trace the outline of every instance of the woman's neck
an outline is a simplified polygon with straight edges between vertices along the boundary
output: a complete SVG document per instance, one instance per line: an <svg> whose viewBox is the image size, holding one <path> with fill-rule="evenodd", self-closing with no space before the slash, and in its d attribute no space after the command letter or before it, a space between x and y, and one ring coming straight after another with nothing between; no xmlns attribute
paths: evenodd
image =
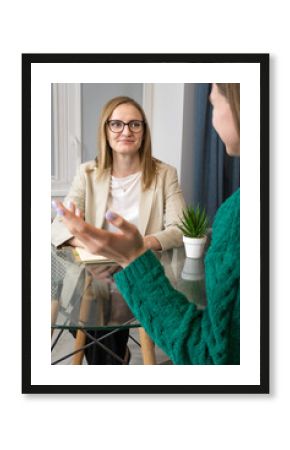
<svg viewBox="0 0 290 450"><path fill-rule="evenodd" d="M120 178L128 176L133 174L139 171L140 169L140 162L139 157L134 159L130 158L123 158L117 157L119 158L113 158L112 175L118 178Z"/></svg>

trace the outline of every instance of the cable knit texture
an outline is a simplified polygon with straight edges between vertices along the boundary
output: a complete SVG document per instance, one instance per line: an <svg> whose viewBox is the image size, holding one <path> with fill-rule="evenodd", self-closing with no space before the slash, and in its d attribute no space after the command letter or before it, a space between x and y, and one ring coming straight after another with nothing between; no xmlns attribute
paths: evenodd
<svg viewBox="0 0 290 450"><path fill-rule="evenodd" d="M175 364L240 364L240 190L238 190L223 203L217 212L213 227L212 242L205 259L207 306L203 311L197 309L184 295L173 288L164 273L163 267L152 252L148 251L133 262L122 271L114 276L118 287L136 317L159 347L163 349Z"/></svg>

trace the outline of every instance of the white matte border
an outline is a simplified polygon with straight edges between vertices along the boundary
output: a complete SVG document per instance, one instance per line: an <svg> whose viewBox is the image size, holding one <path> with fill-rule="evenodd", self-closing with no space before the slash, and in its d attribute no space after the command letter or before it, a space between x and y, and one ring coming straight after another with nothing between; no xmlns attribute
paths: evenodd
<svg viewBox="0 0 290 450"><path fill-rule="evenodd" d="M113 64L97 63L61 64L49 63L41 64L33 63L31 73L31 116L32 120L31 141L32 175L32 196L31 273L32 277L31 296L31 385L225 385L260 385L260 108L260 65L256 63L141 63L119 63ZM50 202L51 182L51 83L187 83L236 82L241 83L241 364L237 366L84 366L51 365L50 342L50 222L51 206Z"/></svg>

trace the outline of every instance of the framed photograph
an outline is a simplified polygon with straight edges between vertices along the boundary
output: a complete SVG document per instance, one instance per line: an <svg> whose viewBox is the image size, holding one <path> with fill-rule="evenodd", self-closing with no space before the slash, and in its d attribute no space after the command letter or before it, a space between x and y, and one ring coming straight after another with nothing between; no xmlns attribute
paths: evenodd
<svg viewBox="0 0 290 450"><path fill-rule="evenodd" d="M22 54L22 223L22 393L88 393L105 394L152 393L163 394L228 393L269 393L269 54ZM86 325L74 306L85 297L84 291L77 297L76 293L82 281L85 290L93 266L78 260L70 273L70 279L56 284L53 273L55 266L60 273L59 256L53 253L51 227L56 212L51 207L52 200L64 200L81 164L91 160L89 170L95 170L94 163L98 154L97 127L104 115L102 108L109 99L120 96L129 97L142 106L146 119L135 116L127 120L109 116L105 124L112 133L125 132L135 138L140 127L145 136L150 128L153 158L175 169L186 204L200 204L207 209L210 233L217 211L230 197L240 190L240 258L231 264L239 266L238 300L234 298L229 308L239 315L239 327L235 321L235 346L239 341L239 356L229 359L223 358L222 349L216 359L210 354L200 360L191 358L191 341L185 339L179 344L176 328L165 330L172 347L180 348L180 354L167 352L167 344L160 339L153 343L145 332L137 336L143 322L122 315L127 306L124 300L121 315L106 323L106 314L113 314L114 292L110 286L110 307L106 306L98 326ZM93 334L91 330L112 333L127 330L143 359L130 359L117 358L118 363L85 364L84 352L73 346L65 358L55 351L65 333L74 343L82 336L83 350L86 344L86 334L97 348L103 348L103 336ZM239 113L241 157L230 158L213 126L218 127L217 118L212 118L212 106L215 101L211 90L225 84L239 85L240 105ZM205 301L193 307L192 325L207 312L208 275L206 260L202 278L192 273L198 266L195 259L180 257L178 251L170 248L170 257L163 258L163 251L157 254L168 278L176 290L190 297L205 295ZM66 272L71 265L62 252L61 256ZM103 273L96 261L94 275ZM154 353L145 353L146 341ZM60 307L63 323L59 322ZM164 199L171 195L167 190ZM83 355L78 361L75 355ZM146 321L144 328L149 332Z"/></svg>

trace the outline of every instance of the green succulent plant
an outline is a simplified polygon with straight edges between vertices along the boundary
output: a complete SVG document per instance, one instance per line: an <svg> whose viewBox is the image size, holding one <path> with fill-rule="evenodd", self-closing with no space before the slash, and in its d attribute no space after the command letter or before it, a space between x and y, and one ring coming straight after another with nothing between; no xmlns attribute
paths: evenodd
<svg viewBox="0 0 290 450"><path fill-rule="evenodd" d="M195 208L191 206L187 206L183 211L183 215L180 219L182 223L176 226L182 231L184 236L192 238L199 238L205 236L208 228L209 223L205 208L200 208L199 205Z"/></svg>

